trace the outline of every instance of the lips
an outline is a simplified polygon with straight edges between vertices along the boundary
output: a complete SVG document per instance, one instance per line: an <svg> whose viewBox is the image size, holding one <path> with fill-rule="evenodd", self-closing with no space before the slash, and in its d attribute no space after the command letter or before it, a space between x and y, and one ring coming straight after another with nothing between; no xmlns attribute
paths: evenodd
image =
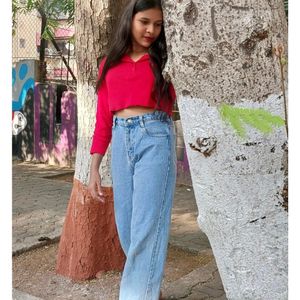
<svg viewBox="0 0 300 300"><path fill-rule="evenodd" d="M145 40L149 42L153 42L154 40L154 38L148 37L144 37Z"/></svg>

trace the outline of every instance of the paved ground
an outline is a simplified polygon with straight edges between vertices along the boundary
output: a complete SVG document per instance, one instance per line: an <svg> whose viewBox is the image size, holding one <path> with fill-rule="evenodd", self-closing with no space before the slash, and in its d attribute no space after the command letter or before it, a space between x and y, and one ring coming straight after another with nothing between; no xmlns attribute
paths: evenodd
<svg viewBox="0 0 300 300"><path fill-rule="evenodd" d="M16 258L25 260L26 251L42 246L48 243L59 239L72 186L72 182L66 182L63 177L68 178L73 173L72 169L49 166L42 164L14 163L13 168L13 252ZM187 299L191 300L210 299L226 300L223 287L210 246L209 242L205 234L201 232L196 222L197 214L197 208L192 187L177 184L172 215L172 223L170 241L170 245L191 253L196 253L198 259L202 262L186 274L163 285L163 292L166 299ZM60 286L61 295L46 297L42 299L101 299L108 300L117 299L116 296L112 296L94 297L92 290L93 282L86 282L89 292L85 292L84 296L77 296L76 292L67 295L72 285L72 291L76 290L77 283L68 282L68 288L64 280L64 287L69 290L63 290ZM14 299L27 300L41 299L25 293L18 288L14 290ZM111 289L111 282L105 277L101 282L103 290ZM54 284L53 288L58 290L58 286ZM113 278L118 281L118 274ZM40 255L48 256L48 252ZM49 249L44 251L56 251ZM53 282L59 282L56 278ZM83 289L80 285L78 290Z"/></svg>
<svg viewBox="0 0 300 300"><path fill-rule="evenodd" d="M13 226L13 246L12 244L13 253L16 254L45 243L49 239L54 239L60 236L63 224L68 201L73 184L59 180L47 179L60 174L70 174L73 170L66 168L49 167L43 164L13 164L13 216L12 220Z"/></svg>

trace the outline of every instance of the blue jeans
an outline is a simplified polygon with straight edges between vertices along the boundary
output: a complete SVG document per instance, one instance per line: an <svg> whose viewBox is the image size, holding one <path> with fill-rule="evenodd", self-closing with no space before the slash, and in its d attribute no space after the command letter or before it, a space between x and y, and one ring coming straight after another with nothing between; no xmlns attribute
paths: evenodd
<svg viewBox="0 0 300 300"><path fill-rule="evenodd" d="M158 300L160 288L162 282L167 252L171 219L171 213L176 182L176 166L175 135L174 122L165 112L159 111L127 118L113 117L111 166L113 187L115 219L121 245L126 256L126 261L121 279L119 300Z"/></svg>

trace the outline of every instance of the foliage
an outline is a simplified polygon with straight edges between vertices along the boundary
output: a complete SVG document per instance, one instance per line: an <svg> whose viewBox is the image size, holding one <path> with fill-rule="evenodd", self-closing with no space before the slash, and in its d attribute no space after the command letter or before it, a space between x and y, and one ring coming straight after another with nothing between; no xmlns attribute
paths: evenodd
<svg viewBox="0 0 300 300"><path fill-rule="evenodd" d="M279 116L273 115L269 112L262 109L254 109L234 107L226 104L222 104L219 108L219 111L223 120L228 122L234 129L239 136L244 138L246 135L246 131L244 125L247 124L255 128L263 133L269 133L273 131L273 126L281 127L285 125L285 121Z"/></svg>
<svg viewBox="0 0 300 300"><path fill-rule="evenodd" d="M16 25L16 16L17 12L23 13L25 14L32 11L37 10L40 14L46 18L46 26L44 31L41 36L45 39L50 39L49 33L53 34L58 25L58 19L64 18L68 20L69 25L73 24L74 20L74 6L75 8L74 0L28 0L23 3L18 0L12 0L13 25L13 32L14 34L14 29Z"/></svg>
<svg viewBox="0 0 300 300"><path fill-rule="evenodd" d="M18 4L17 0L13 0L12 3L12 25L13 35L15 34L16 20L16 16L18 9Z"/></svg>
<svg viewBox="0 0 300 300"><path fill-rule="evenodd" d="M288 0L284 0L284 7L287 18L288 16Z"/></svg>

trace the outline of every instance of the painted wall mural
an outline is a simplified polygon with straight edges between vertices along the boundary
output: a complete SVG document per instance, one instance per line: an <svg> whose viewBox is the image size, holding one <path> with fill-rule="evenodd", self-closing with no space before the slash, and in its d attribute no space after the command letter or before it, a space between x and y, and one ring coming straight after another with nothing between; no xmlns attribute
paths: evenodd
<svg viewBox="0 0 300 300"><path fill-rule="evenodd" d="M29 126L25 135L30 139L33 122L28 121L27 113L32 114L28 106L25 108L26 101L30 107L30 101L32 102L33 93L35 81L37 77L36 67L38 62L35 60L21 60L13 66L12 71L12 135L15 136L19 135L25 128ZM15 137L15 145L21 143Z"/></svg>
<svg viewBox="0 0 300 300"><path fill-rule="evenodd" d="M19 111L15 111L17 112L13 112L12 117L12 134L16 136L17 135L25 128L27 124L27 120L25 116Z"/></svg>
<svg viewBox="0 0 300 300"><path fill-rule="evenodd" d="M13 156L26 161L32 160L52 164L66 166L72 166L75 160L76 142L77 119L76 110L76 93L69 91L66 85L50 83L42 84L38 82L38 60L22 60L15 64L12 69L12 130Z"/></svg>
<svg viewBox="0 0 300 300"><path fill-rule="evenodd" d="M33 98L35 82L37 79L37 72L38 60L21 60L12 66L12 143L13 157L32 159L33 157L33 104L34 100Z"/></svg>
<svg viewBox="0 0 300 300"><path fill-rule="evenodd" d="M12 97L13 95L12 104L12 111L21 111L25 103L26 97L29 89L34 89L34 85L36 76L36 60L22 60L16 64L16 66L12 68Z"/></svg>

